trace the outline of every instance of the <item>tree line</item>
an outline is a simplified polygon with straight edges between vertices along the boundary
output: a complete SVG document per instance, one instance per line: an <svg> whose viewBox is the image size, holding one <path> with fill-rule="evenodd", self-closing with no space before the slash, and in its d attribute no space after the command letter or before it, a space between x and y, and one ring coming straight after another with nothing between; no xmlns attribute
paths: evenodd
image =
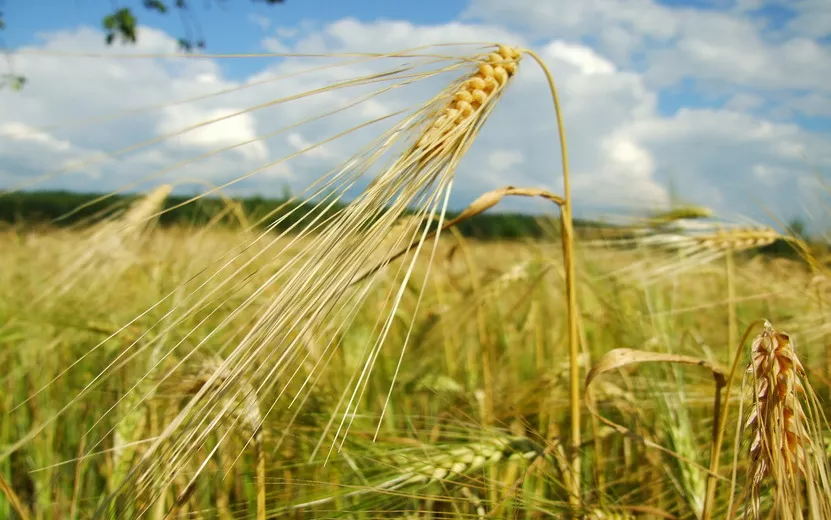
<svg viewBox="0 0 831 520"><path fill-rule="evenodd" d="M24 230L45 226L64 227L88 224L116 216L139 197L135 195L118 194L102 199L100 194L63 191L32 191L6 194L0 197L0 223ZM243 216L247 224L257 224L262 229L283 217L276 230L286 230L311 211L320 212L311 201L290 201L290 192L281 198L267 198L256 196L223 200L217 197L204 197L189 203L193 196L171 195L165 201L159 220L160 226L203 226L208 225L231 226L240 224L239 215ZM463 236L483 240L509 240L532 239L557 236L558 219L547 216L540 216L518 213L489 212L477 215L458 224L456 228ZM574 225L578 236L585 239L620 238L633 237L627 230L594 220L575 219ZM767 256L794 256L793 247L781 239L758 251ZM327 210L329 215L342 208L343 204L335 204ZM447 212L447 220L456 217L458 212Z"/></svg>
<svg viewBox="0 0 831 520"><path fill-rule="evenodd" d="M0 197L0 222L23 228L42 226L64 227L95 222L115 216L138 198L134 195L114 195L102 200L100 194L63 191L33 191L7 194ZM194 202L185 204L193 196L171 195L165 200L163 213L159 217L159 223L163 226L178 225L203 226L209 223L217 225L233 225L239 222L237 215L242 214L250 224L261 221L260 226L265 227L280 217L284 217L277 229L287 229L315 207L311 201L289 202L290 198L267 198L256 196L226 200L215 197L204 197ZM544 224L539 216L515 213L485 213L473 217L459 224L456 228L465 236L481 239L506 239L539 238L544 235ZM328 211L332 213L342 208L343 204L332 206ZM448 212L447 218L454 218L458 213ZM229 209L229 202L236 207Z"/></svg>

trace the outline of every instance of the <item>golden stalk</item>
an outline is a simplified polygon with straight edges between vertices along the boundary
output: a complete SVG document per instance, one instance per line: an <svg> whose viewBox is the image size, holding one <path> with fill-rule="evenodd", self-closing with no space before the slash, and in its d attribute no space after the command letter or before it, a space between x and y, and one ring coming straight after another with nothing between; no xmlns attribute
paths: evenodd
<svg viewBox="0 0 831 520"><path fill-rule="evenodd" d="M570 504L575 510L582 503L581 482L581 457L579 452L581 443L581 415L582 411L580 393L578 310L576 287L573 220L567 145L566 141L565 130L559 98L553 77L545 63L537 54L530 50L523 50L527 54L535 59L544 72L549 85L556 115L561 153L563 180L563 205L561 203L562 243L565 272L567 317L570 368L569 396L571 419L571 474Z"/></svg>

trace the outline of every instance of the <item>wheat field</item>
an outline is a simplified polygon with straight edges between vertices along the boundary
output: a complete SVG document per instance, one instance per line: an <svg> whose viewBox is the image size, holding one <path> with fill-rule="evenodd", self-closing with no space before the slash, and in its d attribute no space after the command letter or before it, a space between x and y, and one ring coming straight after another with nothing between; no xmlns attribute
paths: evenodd
<svg viewBox="0 0 831 520"><path fill-rule="evenodd" d="M809 242L770 228L738 226L716 220L705 208L688 208L620 228L621 233L577 231L573 223L565 132L553 77L531 51L500 46L458 58L423 54L429 65L444 60L439 72L415 73L405 68L344 81L370 90L385 79L406 83L448 73L456 77L337 170L321 176L298 200L314 201L298 220L289 220L299 205L264 216L249 215L232 200L208 223L161 225L158 220L173 185L161 183L125 210L67 227L7 226L0 236L0 455L0 518L219 518L570 518L831 518L828 405L831 394L831 290L822 241ZM561 140L562 192L511 186L484 194L453 219L446 214L453 173L513 78L537 60L549 81ZM541 238L487 241L466 237L454 226L497 205L506 197L535 197L551 202L551 215L540 218ZM788 244L788 253L775 255L765 248L775 243ZM679 225L694 221L711 225L701 233ZM357 182L377 166L369 183Z"/></svg>
<svg viewBox="0 0 831 520"><path fill-rule="evenodd" d="M363 303L349 329L304 338L305 371L324 358L330 366L296 417L287 400L265 414L281 387L258 392L235 408L242 416L187 499L178 503L192 468L186 468L163 494L161 500L180 517L241 518L256 514L257 451L265 457L265 510L292 518L499 517L555 517L567 510L565 449L561 440L568 427L568 378L562 268L556 240L519 242L475 242L459 236L442 239L429 285L408 287L390 333L396 344L412 329L414 336L387 414L373 443L378 414L399 355L395 349L382 350L362 398L364 412L354 418L353 433L332 457L321 439L364 349L385 294L381 289ZM58 259L79 240L76 232L3 233L3 331L3 446L12 444L106 367L132 341L155 343L114 368L113 377L91 391L88 398L4 461L4 477L31 518L86 518L118 484L131 464L227 351L236 329L214 338L187 365L188 376L165 382L142 399L121 399L146 366L172 367L187 354L160 355L185 335L208 336L217 317L197 315L156 339L140 335L174 304L169 302L129 326L121 341L89 355L90 348L205 268L198 260L239 242L241 230L154 229L126 269L100 286L101 272L77 283L82 289L50 298L49 305L31 305ZM584 479L594 518L694 518L703 498L713 417L713 384L709 373L655 365L599 380L588 396L602 414L684 458L649 448L635 437L625 437L587 414ZM727 366L726 270L708 263L645 286L638 275L608 277L640 256L631 251L579 250L583 360L623 347L687 355ZM739 325L763 315L801 339L799 354L819 393L827 392L827 325L821 312L829 291L801 261L757 257L736 259L735 310ZM229 307L250 296L258 278L269 276L255 263L246 268L253 280L223 303ZM64 378L12 412L13 408L87 353L73 378ZM748 475L750 435L741 440L739 474ZM716 516L721 518L727 503L727 485L721 488ZM196 465L216 441L210 439L190 464ZM263 433L259 448L249 443L254 427ZM726 447L723 467L729 467L734 448ZM327 342L335 338L339 348L327 355ZM234 318L243 328L251 316L241 315ZM739 418L732 416L727 429L732 433ZM265 305L269 293L255 295ZM3 515L13 514L8 502Z"/></svg>

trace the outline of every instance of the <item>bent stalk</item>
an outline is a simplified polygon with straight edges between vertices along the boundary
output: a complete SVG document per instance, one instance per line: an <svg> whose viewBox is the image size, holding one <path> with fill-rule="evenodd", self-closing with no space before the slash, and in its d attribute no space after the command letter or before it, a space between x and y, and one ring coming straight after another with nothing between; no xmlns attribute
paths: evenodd
<svg viewBox="0 0 831 520"><path fill-rule="evenodd" d="M569 371L570 385L569 390L570 412L571 453L570 464L572 474L570 480L569 501L572 508L579 507L581 500L581 459L580 455L581 435L581 409L579 364L578 313L574 256L574 235L567 146L562 112L556 87L552 74L542 59L532 50L524 49L522 52L532 57L542 69L549 85L554 106L560 142L563 178L563 203L561 207L561 228L566 291L567 319L569 351Z"/></svg>

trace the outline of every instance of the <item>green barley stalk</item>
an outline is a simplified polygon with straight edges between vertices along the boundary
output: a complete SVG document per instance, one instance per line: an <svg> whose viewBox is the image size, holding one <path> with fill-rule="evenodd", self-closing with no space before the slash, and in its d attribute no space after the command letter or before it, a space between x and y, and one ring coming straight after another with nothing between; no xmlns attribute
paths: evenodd
<svg viewBox="0 0 831 520"><path fill-rule="evenodd" d="M531 462L542 456L543 450L531 440L523 437L509 437L501 435L491 435L475 442L459 443L392 451L381 455L378 462L391 469L394 474L366 482L358 489L335 495L327 495L318 499L309 500L270 510L270 515L277 515L300 509L311 508L350 498L378 495L405 496L416 495L418 490L438 485L444 486L453 485L462 487L485 469L506 461L511 461L520 459Z"/></svg>

